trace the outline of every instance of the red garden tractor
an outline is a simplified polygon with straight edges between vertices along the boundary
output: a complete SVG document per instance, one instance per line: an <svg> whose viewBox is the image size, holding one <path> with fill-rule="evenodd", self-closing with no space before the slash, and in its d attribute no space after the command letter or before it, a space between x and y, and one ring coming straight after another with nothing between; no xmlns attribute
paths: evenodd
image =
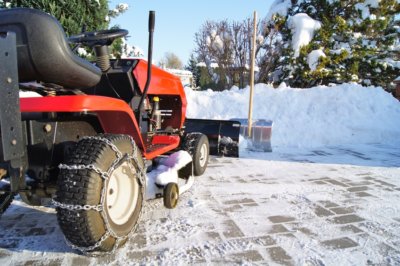
<svg viewBox="0 0 400 266"><path fill-rule="evenodd" d="M123 244L136 226L142 209L146 184L146 175L158 158L184 149L192 156L192 162L179 171L179 177L187 178L192 175L200 175L206 170L209 154L218 154L238 156L237 145L240 125L233 121L191 120L185 118L187 104L184 90L179 78L151 65L154 22L154 11L149 12L149 61L141 59L109 59L108 47L114 40L129 34L126 30L118 29L87 32L67 38L58 21L46 13L34 9L16 8L0 10L0 168L0 214L4 212L17 194L26 204L39 205L50 200L55 205L59 224L68 241L83 251L111 251ZM174 207L179 193L177 185L172 183L164 186L164 201L168 207ZM97 61L93 63L78 57L73 51L80 45L92 48ZM42 97L19 98L20 91L33 91ZM220 142L221 138L233 140Z"/></svg>

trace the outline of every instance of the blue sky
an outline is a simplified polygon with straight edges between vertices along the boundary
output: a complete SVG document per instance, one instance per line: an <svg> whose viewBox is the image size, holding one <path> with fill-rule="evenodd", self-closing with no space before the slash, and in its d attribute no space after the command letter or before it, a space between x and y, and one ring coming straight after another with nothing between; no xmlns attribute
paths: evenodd
<svg viewBox="0 0 400 266"><path fill-rule="evenodd" d="M252 16L253 11L257 11L259 17L265 17L273 0L199 0L195 1L191 0L143 0L139 1L125 0L113 0L109 2L109 8L114 8L117 3L127 3L129 7L128 11L111 21L111 25L117 24L122 28L129 30L130 36L128 43L136 45L142 49L147 57L148 29L148 14L150 10L156 11L156 23L154 37L154 48L153 59L156 64L161 59L166 52L173 52L180 58L184 65L186 64L191 52L194 48L194 34L200 30L202 24L207 20L214 20L219 21L225 19L239 21L243 20L248 17Z"/></svg>

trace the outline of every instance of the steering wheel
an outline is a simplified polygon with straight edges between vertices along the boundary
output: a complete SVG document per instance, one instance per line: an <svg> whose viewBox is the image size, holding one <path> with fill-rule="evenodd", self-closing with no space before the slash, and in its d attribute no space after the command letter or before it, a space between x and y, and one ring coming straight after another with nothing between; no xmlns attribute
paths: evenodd
<svg viewBox="0 0 400 266"><path fill-rule="evenodd" d="M125 36L129 33L127 30L123 29L111 29L107 30L102 30L90 32L84 32L80 34L72 36L68 38L69 42L73 43L82 44L86 46L92 47L97 46L111 45L114 40L121 37Z"/></svg>

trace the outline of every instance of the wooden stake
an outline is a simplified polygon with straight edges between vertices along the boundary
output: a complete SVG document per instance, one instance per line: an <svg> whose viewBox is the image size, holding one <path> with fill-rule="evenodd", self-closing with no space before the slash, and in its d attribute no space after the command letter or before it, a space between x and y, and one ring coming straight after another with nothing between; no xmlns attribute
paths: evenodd
<svg viewBox="0 0 400 266"><path fill-rule="evenodd" d="M251 137L252 127L252 118L253 100L254 80L255 60L256 37L257 27L257 13L255 10L254 13L253 34L251 56L250 81L250 89L249 102L248 123L248 137Z"/></svg>

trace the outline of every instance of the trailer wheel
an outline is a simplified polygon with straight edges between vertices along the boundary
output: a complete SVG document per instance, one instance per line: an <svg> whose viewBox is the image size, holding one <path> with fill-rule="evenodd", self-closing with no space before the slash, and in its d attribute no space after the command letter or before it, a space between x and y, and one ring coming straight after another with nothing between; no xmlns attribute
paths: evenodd
<svg viewBox="0 0 400 266"><path fill-rule="evenodd" d="M168 183L166 187L164 189L163 202L164 200L164 206L169 209L172 209L176 207L179 197L179 189L177 184L175 183Z"/></svg>
<svg viewBox="0 0 400 266"><path fill-rule="evenodd" d="M207 136L201 133L189 133L185 137L183 145L183 149L189 152L192 157L193 163L193 173L195 176L199 176L203 174L207 167L209 158L209 142ZM187 173L189 177L192 173Z"/></svg>
<svg viewBox="0 0 400 266"><path fill-rule="evenodd" d="M97 137L85 138L78 142L76 148L67 159L65 165L60 167L60 172L58 182L58 190L56 196L57 216L59 224L66 238L74 245L83 249L103 251L112 251L115 245L121 245L126 241L126 237L135 227L138 221L142 206L143 197L142 192L143 184L139 180L139 173L144 167L140 152L130 137L123 135L101 135ZM109 172L108 177L101 176L101 172ZM124 156L118 161L118 150ZM136 159L130 160L128 155ZM96 206L102 208L96 210Z"/></svg>

